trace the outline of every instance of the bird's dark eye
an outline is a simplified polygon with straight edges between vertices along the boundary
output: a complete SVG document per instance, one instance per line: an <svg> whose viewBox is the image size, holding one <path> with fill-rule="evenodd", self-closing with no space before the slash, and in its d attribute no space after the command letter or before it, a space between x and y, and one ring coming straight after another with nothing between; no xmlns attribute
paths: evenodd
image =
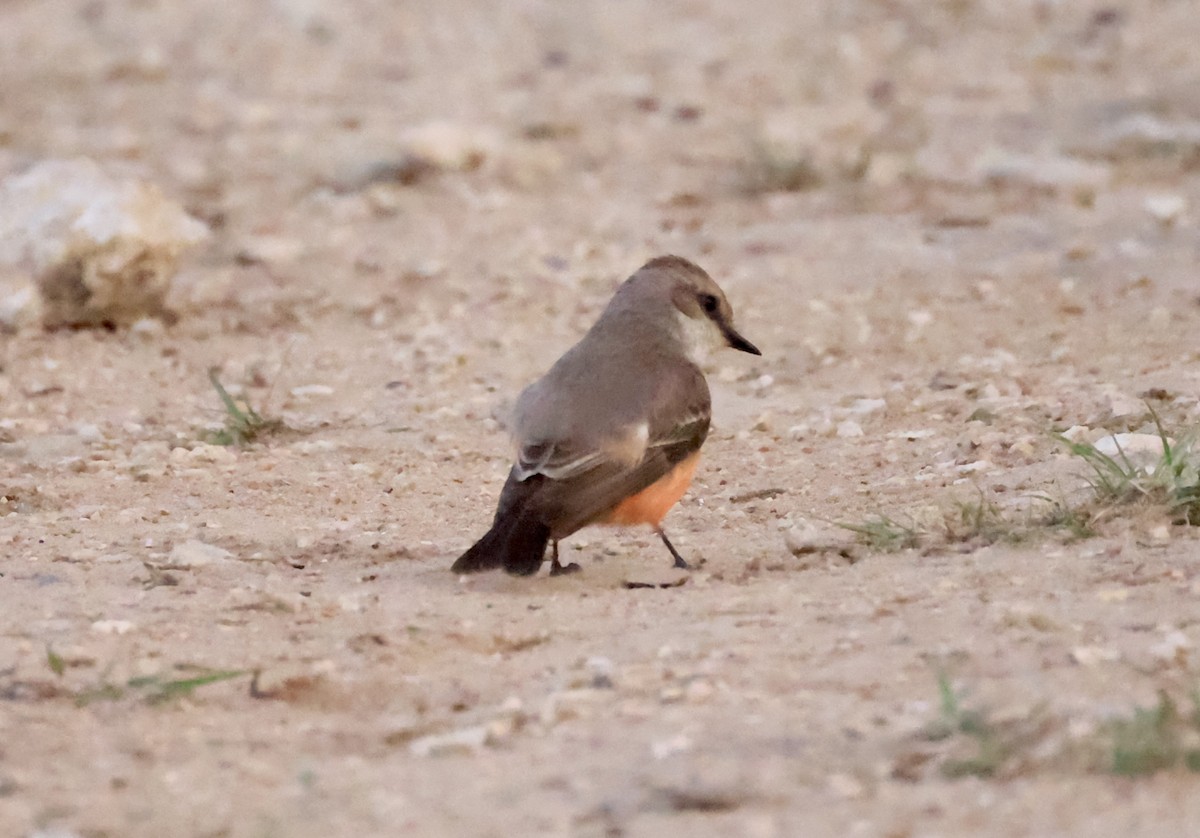
<svg viewBox="0 0 1200 838"><path fill-rule="evenodd" d="M699 297L700 304L705 312L711 314L716 312L719 305L719 301L714 295L708 294L704 294Z"/></svg>

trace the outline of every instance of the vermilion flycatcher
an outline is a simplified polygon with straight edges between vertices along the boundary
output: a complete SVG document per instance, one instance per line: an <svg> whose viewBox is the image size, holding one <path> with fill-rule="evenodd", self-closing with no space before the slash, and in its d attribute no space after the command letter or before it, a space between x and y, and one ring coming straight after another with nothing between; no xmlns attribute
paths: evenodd
<svg viewBox="0 0 1200 838"><path fill-rule="evenodd" d="M734 329L732 309L721 289L702 268L679 256L661 256L648 262L621 285L593 328L541 378L523 390L515 406L512 427L519 453L501 494L491 529L453 564L454 573L470 573L502 567L513 575L531 575L542 565L547 544L552 544L551 576L580 569L577 564L560 565L557 542L590 524L651 525L673 557L675 567L689 568L663 531L661 520L686 491L692 479L711 420L710 390L699 364L709 350L726 346L760 356L760 351Z"/></svg>

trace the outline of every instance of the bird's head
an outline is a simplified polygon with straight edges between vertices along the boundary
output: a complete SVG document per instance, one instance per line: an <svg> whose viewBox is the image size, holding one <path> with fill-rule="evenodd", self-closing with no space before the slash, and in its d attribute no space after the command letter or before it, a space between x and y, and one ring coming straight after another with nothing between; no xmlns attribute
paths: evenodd
<svg viewBox="0 0 1200 838"><path fill-rule="evenodd" d="M712 350L728 347L755 355L761 355L760 350L737 331L734 325L733 310L724 293L714 280L697 265L679 256L662 256L651 260L639 270L639 274L653 274L655 279L667 285L672 305L678 313L676 320L679 327L679 335L689 356L699 360Z"/></svg>

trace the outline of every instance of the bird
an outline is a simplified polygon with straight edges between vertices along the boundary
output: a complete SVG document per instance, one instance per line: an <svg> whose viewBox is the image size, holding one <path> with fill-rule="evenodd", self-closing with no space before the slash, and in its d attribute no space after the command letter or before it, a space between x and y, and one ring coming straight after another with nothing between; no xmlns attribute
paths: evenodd
<svg viewBox="0 0 1200 838"><path fill-rule="evenodd" d="M681 256L665 255L651 259L623 282L590 330L541 377L523 390L515 404L510 425L518 453L500 495L490 530L453 562L452 571L460 575L501 568L515 577L535 574L544 563L547 546L551 545L551 577L580 570L578 563L560 564L558 542L591 524L650 525L672 556L674 568L691 569L665 533L661 521L690 486L711 422L711 395L701 365L711 350L728 347L757 356L762 352L734 328L732 308L721 288L701 267Z"/></svg>

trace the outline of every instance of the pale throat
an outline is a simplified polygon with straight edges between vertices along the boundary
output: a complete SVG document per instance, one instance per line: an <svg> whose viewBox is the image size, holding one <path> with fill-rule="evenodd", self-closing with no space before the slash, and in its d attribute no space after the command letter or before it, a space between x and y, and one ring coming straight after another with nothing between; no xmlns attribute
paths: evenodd
<svg viewBox="0 0 1200 838"><path fill-rule="evenodd" d="M724 345L724 339L716 325L707 318L692 318L681 312L676 312L677 334L682 350L691 361L697 365L703 365L711 353Z"/></svg>

